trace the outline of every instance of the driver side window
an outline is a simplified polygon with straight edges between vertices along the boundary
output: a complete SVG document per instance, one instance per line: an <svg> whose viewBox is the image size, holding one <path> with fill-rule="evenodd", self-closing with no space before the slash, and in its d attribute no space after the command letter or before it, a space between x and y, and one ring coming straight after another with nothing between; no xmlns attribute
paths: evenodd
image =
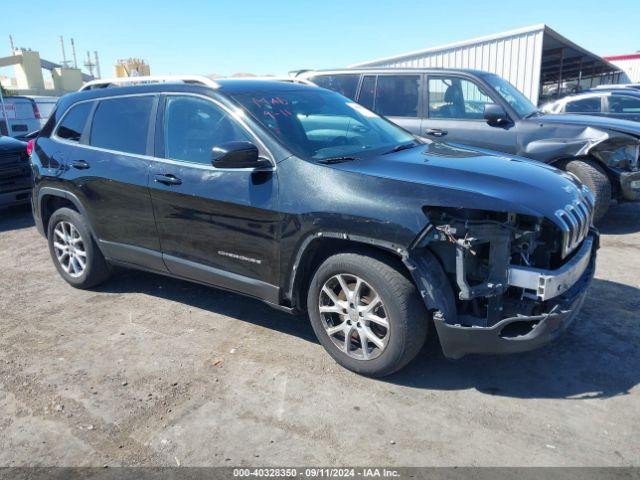
<svg viewBox="0 0 640 480"><path fill-rule="evenodd" d="M482 91L478 85L471 81L466 79L454 77L430 77L428 81L428 113L430 118L451 119L483 119L485 105L494 103L491 98Z"/></svg>
<svg viewBox="0 0 640 480"><path fill-rule="evenodd" d="M205 164L210 164L212 147L232 141L251 141L250 136L226 112L210 101L202 98L186 96L168 96L166 102L164 117L164 148L165 158Z"/></svg>

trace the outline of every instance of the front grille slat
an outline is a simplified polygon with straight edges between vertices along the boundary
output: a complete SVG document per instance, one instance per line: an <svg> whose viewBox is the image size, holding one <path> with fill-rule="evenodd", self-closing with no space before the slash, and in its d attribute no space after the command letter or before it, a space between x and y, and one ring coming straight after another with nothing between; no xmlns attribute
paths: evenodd
<svg viewBox="0 0 640 480"><path fill-rule="evenodd" d="M561 230L563 235L562 244L562 255L563 259L580 245L589 232L589 228L592 222L594 207L594 201L590 192L584 186L578 197L571 203L556 211L555 215L558 221L557 223Z"/></svg>

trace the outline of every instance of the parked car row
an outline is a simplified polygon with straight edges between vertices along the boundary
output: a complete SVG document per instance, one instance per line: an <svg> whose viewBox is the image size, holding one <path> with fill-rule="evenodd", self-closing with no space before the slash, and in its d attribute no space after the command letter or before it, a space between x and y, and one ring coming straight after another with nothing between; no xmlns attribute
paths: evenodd
<svg viewBox="0 0 640 480"><path fill-rule="evenodd" d="M497 77L482 77L477 73L447 71L439 73L355 73L355 77L337 77L328 84L348 96L303 83L261 80L212 80L205 78L132 79L127 87L116 81L97 81L84 91L63 97L35 141L30 142L34 182L32 206L37 229L45 236L57 272L73 287L90 288L108 280L112 265L142 269L238 292L260 299L285 312L307 312L320 343L337 362L354 371L373 376L387 375L405 366L420 351L432 320L445 356L455 359L469 353L509 353L533 349L559 336L577 315L594 274L598 232L591 226L596 207L592 193L576 177L534 160L422 138L449 135L463 142L468 138L457 131L461 115L469 115L468 137L477 142L494 131L505 132L499 142L543 146L550 135L521 96ZM420 135L416 136L375 113L377 109ZM626 136L608 130L606 134L625 141ZM508 132L515 128L522 133L515 137ZM309 75L320 84L322 75ZM559 121L556 132L567 128Z"/></svg>
<svg viewBox="0 0 640 480"><path fill-rule="evenodd" d="M640 135L640 123L602 117L575 115L549 115L539 110L513 86L495 74L470 70L426 69L349 69L326 71L300 71L295 76L350 97L366 107L388 118L416 135L529 158L549 164L576 175L595 195L595 221L604 218L612 198L621 201L632 201L640 199L640 173L638 166ZM612 107L632 115L637 105L634 91L630 88L622 101L610 100ZM614 94L598 93L609 98Z"/></svg>

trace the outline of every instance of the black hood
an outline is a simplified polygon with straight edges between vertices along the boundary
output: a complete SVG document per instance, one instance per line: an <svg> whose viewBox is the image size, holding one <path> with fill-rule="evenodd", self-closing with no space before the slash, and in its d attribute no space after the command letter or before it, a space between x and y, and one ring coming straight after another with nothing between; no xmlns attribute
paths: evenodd
<svg viewBox="0 0 640 480"><path fill-rule="evenodd" d="M520 157L493 155L439 143L434 143L391 154L365 158L334 165L340 170L386 178L426 187L415 192L427 206L444 206L518 213L546 218L557 224L556 212L575 200L583 200L582 185L572 176L553 167Z"/></svg>
<svg viewBox="0 0 640 480"><path fill-rule="evenodd" d="M7 153L11 152L11 153L19 151L26 151L27 143L18 140L11 137L5 136L0 136L0 153Z"/></svg>
<svg viewBox="0 0 640 480"><path fill-rule="evenodd" d="M598 128L612 130L640 137L640 122L619 119L600 116L580 115L559 114L543 114L531 118L530 120L540 123L546 123L564 125L569 125Z"/></svg>

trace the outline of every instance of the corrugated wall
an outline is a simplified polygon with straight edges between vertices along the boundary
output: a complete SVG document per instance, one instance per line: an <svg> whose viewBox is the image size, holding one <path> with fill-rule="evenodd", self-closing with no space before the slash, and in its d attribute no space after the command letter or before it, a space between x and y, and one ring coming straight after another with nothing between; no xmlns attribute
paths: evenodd
<svg viewBox="0 0 640 480"><path fill-rule="evenodd" d="M640 58L630 58L628 59L623 59L619 60L615 59L608 60L613 64L622 69L626 74L628 78L631 83L640 83ZM629 56L633 57L633 55Z"/></svg>
<svg viewBox="0 0 640 480"><path fill-rule="evenodd" d="M486 71L494 73L506 79L528 97L536 105L538 101L544 29L540 29L475 43L426 52L394 60L368 62L358 66L380 67L468 68Z"/></svg>

